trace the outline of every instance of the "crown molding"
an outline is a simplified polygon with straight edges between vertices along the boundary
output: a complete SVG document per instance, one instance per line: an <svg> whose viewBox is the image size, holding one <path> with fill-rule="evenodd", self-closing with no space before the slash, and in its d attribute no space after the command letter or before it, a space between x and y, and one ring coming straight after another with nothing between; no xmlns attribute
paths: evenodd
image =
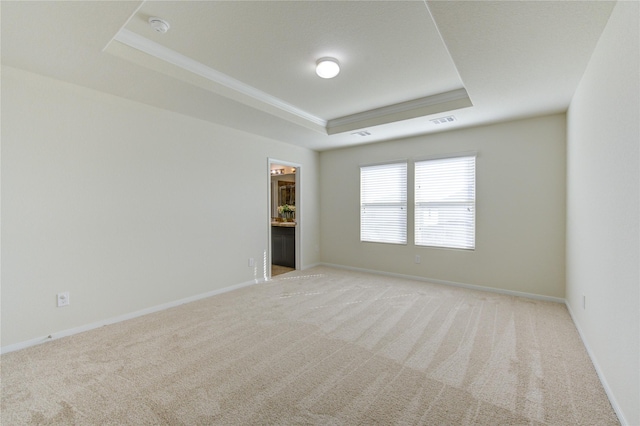
<svg viewBox="0 0 640 426"><path fill-rule="evenodd" d="M329 120L318 117L282 100L210 67L129 30L122 28L113 39L131 48L141 52L161 61L198 76L231 91L224 95L224 90L215 92L245 103L250 99L259 103L255 106L263 105L263 109L268 112L271 107L271 113L299 124L306 123L310 128L314 128L328 135L337 134L373 126L391 123L472 106L466 90L463 88L378 108ZM233 93L239 94L240 98L234 97Z"/></svg>
<svg viewBox="0 0 640 426"><path fill-rule="evenodd" d="M114 40L185 70L263 103L322 127L326 129L327 121L292 105L278 98L253 87L199 62L157 43L129 30L123 28L115 35Z"/></svg>
<svg viewBox="0 0 640 426"><path fill-rule="evenodd" d="M327 130L328 134L334 134L399 121L405 120L471 106L473 105L467 93L466 89L462 88L413 100L390 105L358 113L329 120L327 124Z"/></svg>

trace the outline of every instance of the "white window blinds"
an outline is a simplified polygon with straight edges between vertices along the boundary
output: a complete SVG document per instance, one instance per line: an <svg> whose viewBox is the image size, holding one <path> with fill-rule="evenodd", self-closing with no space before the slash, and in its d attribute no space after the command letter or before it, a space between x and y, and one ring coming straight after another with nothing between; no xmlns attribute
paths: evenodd
<svg viewBox="0 0 640 426"><path fill-rule="evenodd" d="M464 249L475 249L475 156L467 156L423 161L415 163L415 244L421 246L442 247Z"/></svg>
<svg viewBox="0 0 640 426"><path fill-rule="evenodd" d="M387 164L361 167L360 197L361 219L361 241L403 244L407 243L407 163Z"/></svg>

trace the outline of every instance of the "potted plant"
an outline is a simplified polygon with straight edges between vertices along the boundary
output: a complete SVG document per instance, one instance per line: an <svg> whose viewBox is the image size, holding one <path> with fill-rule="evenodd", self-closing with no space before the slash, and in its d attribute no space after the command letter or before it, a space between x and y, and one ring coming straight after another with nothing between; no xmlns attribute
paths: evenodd
<svg viewBox="0 0 640 426"><path fill-rule="evenodd" d="M278 206L278 213L283 217L286 222L295 220L295 206L293 205L283 204L285 205Z"/></svg>

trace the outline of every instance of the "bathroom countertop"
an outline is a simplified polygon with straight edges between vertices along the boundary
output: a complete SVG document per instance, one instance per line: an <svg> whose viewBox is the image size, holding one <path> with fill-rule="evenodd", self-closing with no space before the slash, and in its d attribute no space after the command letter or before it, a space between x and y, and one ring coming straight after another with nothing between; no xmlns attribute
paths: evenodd
<svg viewBox="0 0 640 426"><path fill-rule="evenodd" d="M296 222L276 222L272 221L271 224L272 226L285 227L294 227L297 225Z"/></svg>

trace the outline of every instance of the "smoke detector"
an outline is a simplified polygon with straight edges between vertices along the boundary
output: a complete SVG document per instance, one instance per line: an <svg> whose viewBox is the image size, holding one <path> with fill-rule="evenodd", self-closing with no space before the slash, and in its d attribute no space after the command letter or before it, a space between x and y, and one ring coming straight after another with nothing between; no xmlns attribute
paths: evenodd
<svg viewBox="0 0 640 426"><path fill-rule="evenodd" d="M162 19L157 17L150 17L148 21L150 25L156 32L164 34L168 31L170 27L169 23Z"/></svg>

